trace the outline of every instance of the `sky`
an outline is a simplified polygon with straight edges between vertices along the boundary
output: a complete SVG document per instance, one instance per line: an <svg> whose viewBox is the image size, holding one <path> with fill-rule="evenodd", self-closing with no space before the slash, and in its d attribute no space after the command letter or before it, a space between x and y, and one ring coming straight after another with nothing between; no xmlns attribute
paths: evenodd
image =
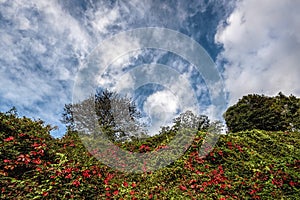
<svg viewBox="0 0 300 200"><path fill-rule="evenodd" d="M300 2L291 0L194 0L190 1L178 0L167 1L157 0L104 1L94 0L55 0L51 1L39 0L0 0L0 112L6 112L15 105L20 115L43 120L47 123L60 128L51 132L54 137L61 137L66 129L60 121L64 105L74 101L74 94L79 96L78 83L84 75L82 70L97 57L97 50L103 48L105 42L114 36L127 31L149 27L169 29L185 35L200 44L211 58L223 82L219 87L223 87L226 92L226 106L234 105L242 96L252 93L274 96L280 91L287 95L300 96L300 68L298 64L300 60L300 27L298 19L300 18ZM113 88L120 92L125 92L129 88L136 88L132 93L146 115L145 120L152 123L154 131L161 125L154 122L162 121L166 123L180 111L201 107L199 111L209 115L215 111L211 100L213 93L207 82L195 65L176 53L160 49L141 49L141 41L126 42L124 38L117 46L106 46L105 58L112 61L108 66L96 66L100 69L92 75L99 86ZM168 37L164 37L161 42L168 41ZM116 53L120 53L119 57L111 57ZM173 46L178 41L171 41Z"/></svg>

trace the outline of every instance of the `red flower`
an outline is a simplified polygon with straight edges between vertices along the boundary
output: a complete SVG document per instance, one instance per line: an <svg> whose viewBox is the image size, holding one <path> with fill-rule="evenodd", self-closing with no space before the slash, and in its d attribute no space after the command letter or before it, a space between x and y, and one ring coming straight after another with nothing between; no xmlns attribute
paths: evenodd
<svg viewBox="0 0 300 200"><path fill-rule="evenodd" d="M20 156L19 154L17 161L20 161L25 163L26 164L27 164L32 160L30 159L28 154L24 155L25 154L21 154Z"/></svg>
<svg viewBox="0 0 300 200"><path fill-rule="evenodd" d="M199 171L198 169L196 172L196 174L200 175L198 174L204 174L204 173Z"/></svg>
<svg viewBox="0 0 300 200"><path fill-rule="evenodd" d="M82 173L85 178L88 178L92 175L89 174L90 170L84 170L86 171L82 171L84 172Z"/></svg>
<svg viewBox="0 0 300 200"><path fill-rule="evenodd" d="M130 195L134 195L136 193L133 191L134 190L130 191Z"/></svg>
<svg viewBox="0 0 300 200"><path fill-rule="evenodd" d="M72 174L68 174L68 175L64 177L67 179L71 179L72 178Z"/></svg>
<svg viewBox="0 0 300 200"><path fill-rule="evenodd" d="M40 144L33 142L35 143L30 146L34 147L35 147L35 148L40 146Z"/></svg>
<svg viewBox="0 0 300 200"><path fill-rule="evenodd" d="M250 191L250 195L251 195L257 192L257 190L253 189Z"/></svg>
<svg viewBox="0 0 300 200"><path fill-rule="evenodd" d="M6 163L11 161L8 159L4 159L3 162Z"/></svg>
<svg viewBox="0 0 300 200"><path fill-rule="evenodd" d="M208 183L207 182L203 182L202 185L203 187L207 187Z"/></svg>
<svg viewBox="0 0 300 200"><path fill-rule="evenodd" d="M291 181L290 180L289 185L293 187L294 186L296 185L295 182Z"/></svg>
<svg viewBox="0 0 300 200"><path fill-rule="evenodd" d="M225 189L226 188L226 184L221 184L220 187L221 189Z"/></svg>
<svg viewBox="0 0 300 200"><path fill-rule="evenodd" d="M36 153L42 155L43 156L44 155L44 151L45 150L41 149Z"/></svg>
<svg viewBox="0 0 300 200"><path fill-rule="evenodd" d="M241 152L243 152L243 150L241 146L236 144L237 145L235 145L237 149Z"/></svg>
<svg viewBox="0 0 300 200"><path fill-rule="evenodd" d="M131 185L132 187L136 187L136 183L133 182Z"/></svg>
<svg viewBox="0 0 300 200"><path fill-rule="evenodd" d="M184 191L188 189L184 186L182 185L179 186L180 190Z"/></svg>
<svg viewBox="0 0 300 200"><path fill-rule="evenodd" d="M39 159L41 158L37 158L37 159L32 160L32 163L38 164L38 165L42 163L43 162Z"/></svg>
<svg viewBox="0 0 300 200"><path fill-rule="evenodd" d="M232 149L232 144L229 140L229 142L227 142L227 145L229 149Z"/></svg>
<svg viewBox="0 0 300 200"><path fill-rule="evenodd" d="M144 150L145 151L150 151L150 147L144 144L142 144L139 149L140 151Z"/></svg>
<svg viewBox="0 0 300 200"><path fill-rule="evenodd" d="M151 199L153 198L153 194L149 194L148 198Z"/></svg>
<svg viewBox="0 0 300 200"><path fill-rule="evenodd" d="M108 185L108 182L113 178L113 174L108 174L104 181L105 184Z"/></svg>
<svg viewBox="0 0 300 200"><path fill-rule="evenodd" d="M218 200L226 200L226 198L224 197L222 197Z"/></svg>
<svg viewBox="0 0 300 200"><path fill-rule="evenodd" d="M113 195L118 195L119 193L119 191L117 190L113 192Z"/></svg>
<svg viewBox="0 0 300 200"><path fill-rule="evenodd" d="M76 180L74 180L72 184L76 186L77 188L80 184L80 181Z"/></svg>
<svg viewBox="0 0 300 200"><path fill-rule="evenodd" d="M11 136L3 140L6 142L8 142L14 140L14 138L15 137Z"/></svg>
<svg viewBox="0 0 300 200"><path fill-rule="evenodd" d="M38 167L36 169L37 171L41 171L42 169Z"/></svg>
<svg viewBox="0 0 300 200"><path fill-rule="evenodd" d="M109 197L112 195L108 192L106 192L106 196Z"/></svg>
<svg viewBox="0 0 300 200"><path fill-rule="evenodd" d="M223 156L223 153L221 149L218 153L220 156Z"/></svg>
<svg viewBox="0 0 300 200"><path fill-rule="evenodd" d="M43 196L48 196L48 192L43 192Z"/></svg>
<svg viewBox="0 0 300 200"><path fill-rule="evenodd" d="M72 172L72 168L68 168L63 171L66 173L71 173Z"/></svg>
<svg viewBox="0 0 300 200"><path fill-rule="evenodd" d="M221 174L225 173L224 172L221 164L220 166L219 164L218 168Z"/></svg>
<svg viewBox="0 0 300 200"><path fill-rule="evenodd" d="M128 183L126 182L124 182L123 185L124 187L128 187Z"/></svg>
<svg viewBox="0 0 300 200"><path fill-rule="evenodd" d="M212 173L214 175L216 175L218 173L217 170L213 170Z"/></svg>
<svg viewBox="0 0 300 200"><path fill-rule="evenodd" d="M70 144L68 145L72 147L76 145L74 143L70 143L72 144Z"/></svg>
<svg viewBox="0 0 300 200"><path fill-rule="evenodd" d="M282 187L283 183L283 180L279 179L280 180L274 179L272 179L272 184L278 186L278 187Z"/></svg>
<svg viewBox="0 0 300 200"><path fill-rule="evenodd" d="M36 153L38 152L32 151L31 150L30 155L34 156L38 154Z"/></svg>

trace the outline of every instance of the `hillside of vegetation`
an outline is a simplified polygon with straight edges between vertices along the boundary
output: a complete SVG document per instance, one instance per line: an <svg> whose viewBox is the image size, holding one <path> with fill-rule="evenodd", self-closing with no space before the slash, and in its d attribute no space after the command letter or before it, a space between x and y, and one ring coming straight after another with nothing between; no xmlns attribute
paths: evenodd
<svg viewBox="0 0 300 200"><path fill-rule="evenodd" d="M300 195L300 132L250 130L227 134L220 137L214 149L205 157L199 157L198 151L207 133L199 131L194 139L193 143L183 156L170 165L157 171L140 174L128 174L119 172L106 166L93 157L85 148L75 131L69 131L62 139L55 139L50 136L51 127L44 125L42 121L33 121L25 117L21 118L12 113L0 113L0 199L216 199L220 200L229 199L298 199ZM166 135L158 135L143 142L135 141L117 144L121 147L128 150L141 152L152 151L162 147L168 138Z"/></svg>

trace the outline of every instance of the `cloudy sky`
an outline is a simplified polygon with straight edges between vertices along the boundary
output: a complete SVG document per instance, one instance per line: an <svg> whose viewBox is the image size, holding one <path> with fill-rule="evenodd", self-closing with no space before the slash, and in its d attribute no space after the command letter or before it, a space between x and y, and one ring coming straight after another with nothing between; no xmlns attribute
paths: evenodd
<svg viewBox="0 0 300 200"><path fill-rule="evenodd" d="M39 0L0 0L0 111L4 112L15 106L21 116L23 115L36 119L41 119L48 123L58 126L60 130L51 132L56 138L64 133L64 126L59 122L64 105L72 102L79 74L86 64L92 60L90 56L105 41L117 34L138 28L153 27L170 29L186 35L200 44L215 63L228 95L226 103L229 107L245 94L252 93L275 95L280 91L287 95L293 94L300 97L300 68L298 64L300 60L300 25L298 20L300 16L300 1L282 0L200 0L188 1L180 0L168 1L152 0L109 1L87 0L55 0L51 1ZM105 68L105 73L96 73L94 77L98 84L124 91L128 88L135 88L133 97L137 99L144 108L145 113L157 119L166 121L180 111L194 106L193 98L207 114L214 108L209 105L209 98L213 92L206 87L205 81L193 65L174 53L157 49L139 49L139 42L130 44L120 43L118 49L111 47L105 52L106 58L118 51L129 49L136 49L113 59L111 65ZM169 66L168 71L164 71L164 66ZM153 68L159 71L151 74ZM165 82L158 82L164 78Z"/></svg>

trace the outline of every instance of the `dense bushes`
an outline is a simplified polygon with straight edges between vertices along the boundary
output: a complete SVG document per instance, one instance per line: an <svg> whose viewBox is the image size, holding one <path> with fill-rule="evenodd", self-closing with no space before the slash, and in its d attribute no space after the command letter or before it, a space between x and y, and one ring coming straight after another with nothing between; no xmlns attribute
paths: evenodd
<svg viewBox="0 0 300 200"><path fill-rule="evenodd" d="M0 146L1 150L0 159L1 160L0 165L1 173L8 176L18 178L25 174L32 174L35 169L40 165L47 164L47 162L53 162L55 158L55 140L50 136L49 132L52 128L49 126L43 126L43 121L33 121L27 118L17 118L14 114L8 113L6 114L0 113Z"/></svg>
<svg viewBox="0 0 300 200"><path fill-rule="evenodd" d="M214 150L205 157L199 157L198 150L202 143L206 133L199 131L192 145L184 155L169 166L150 173L136 174L125 174L114 170L100 163L85 150L76 132L69 131L62 139L53 139L49 134L50 127L26 118L18 118L11 114L0 114L0 199L217 199L221 200L228 199L298 199L300 192L300 135L296 132L273 132L254 130L221 136ZM143 141L136 141L117 144L122 148L134 151L150 151L166 143L170 138L164 134Z"/></svg>
<svg viewBox="0 0 300 200"><path fill-rule="evenodd" d="M284 94L280 93L275 97L269 97L262 95L252 94L245 96L241 99L234 105L228 108L224 115L225 120L229 131L234 132L256 129L275 131L293 130L300 130L300 99L292 95L288 97L283 95Z"/></svg>

